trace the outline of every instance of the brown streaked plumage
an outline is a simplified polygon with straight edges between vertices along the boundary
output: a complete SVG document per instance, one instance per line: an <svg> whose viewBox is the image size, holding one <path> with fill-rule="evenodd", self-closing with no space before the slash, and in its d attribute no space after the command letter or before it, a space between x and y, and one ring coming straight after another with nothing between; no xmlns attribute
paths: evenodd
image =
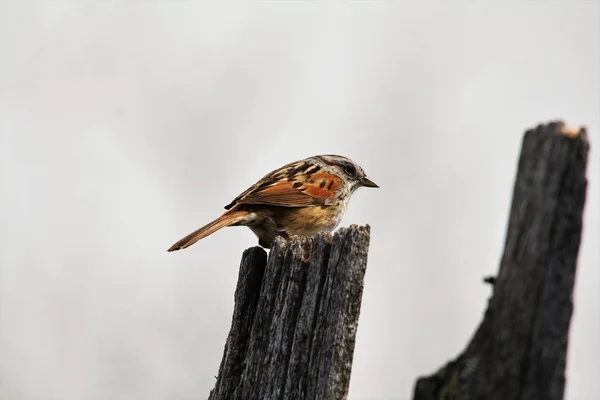
<svg viewBox="0 0 600 400"><path fill-rule="evenodd" d="M359 187L379 187L368 178L360 166L348 158L337 155L320 155L291 163L271 172L238 196L229 204L225 206L226 212L218 218L181 239L168 249L169 252L185 248L226 226L247 226L258 236L260 245L269 249L276 236L290 237L295 235L310 236L322 231L331 231L337 227L346 211L351 194Z"/></svg>

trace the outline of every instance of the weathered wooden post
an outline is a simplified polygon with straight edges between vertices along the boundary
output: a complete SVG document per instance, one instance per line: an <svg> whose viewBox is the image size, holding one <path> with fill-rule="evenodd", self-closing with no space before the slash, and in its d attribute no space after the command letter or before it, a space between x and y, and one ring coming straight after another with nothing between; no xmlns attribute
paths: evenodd
<svg viewBox="0 0 600 400"><path fill-rule="evenodd" d="M492 296L482 322L462 354L432 375L418 379L414 389L414 400L454 399L489 400L563 400L569 326L573 308L572 299L587 183L585 175L589 145L585 129L569 130L560 122L539 126L525 133L517 172L504 252L497 278L486 280L494 284Z"/></svg>
<svg viewBox="0 0 600 400"><path fill-rule="evenodd" d="M268 256L262 248L254 247L245 251L242 257L232 322L215 386L209 395L209 400L340 399L347 397L357 326L359 317L370 236L370 226L360 227L354 225L346 229L340 229L334 234L321 234L313 238L295 237L288 242L280 238L276 240Z"/></svg>

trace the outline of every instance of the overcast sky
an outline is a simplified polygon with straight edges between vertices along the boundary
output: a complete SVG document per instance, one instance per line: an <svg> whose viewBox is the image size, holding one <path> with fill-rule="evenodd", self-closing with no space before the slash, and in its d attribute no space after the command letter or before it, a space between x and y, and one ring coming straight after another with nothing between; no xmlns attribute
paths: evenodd
<svg viewBox="0 0 600 400"><path fill-rule="evenodd" d="M584 235L580 252L567 375L567 400L600 398L600 371L598 164L600 117L600 4L596 1L563 1L484 2L370 1L202 2L184 1L0 1L0 397L4 400L183 400L205 398L213 385L229 328L240 255L258 241L247 228L227 228L183 251L167 254L166 249L181 237L219 215L229 201L269 171L291 161L322 153L339 153L356 160L382 189L361 189L353 197L342 225L369 223L373 230L350 389L350 399L409 399L416 376L430 373L462 351L481 319L491 290L480 279L498 270L523 130L553 118L588 127L592 144Z"/></svg>

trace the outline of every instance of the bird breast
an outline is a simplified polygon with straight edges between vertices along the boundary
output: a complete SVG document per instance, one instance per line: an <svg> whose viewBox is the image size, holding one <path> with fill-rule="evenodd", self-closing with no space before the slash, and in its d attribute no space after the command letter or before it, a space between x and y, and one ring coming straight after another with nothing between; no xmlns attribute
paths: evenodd
<svg viewBox="0 0 600 400"><path fill-rule="evenodd" d="M348 202L344 198L340 198L329 205L298 208L289 208L274 218L278 226L291 235L311 236L322 231L332 231L339 225L346 210Z"/></svg>

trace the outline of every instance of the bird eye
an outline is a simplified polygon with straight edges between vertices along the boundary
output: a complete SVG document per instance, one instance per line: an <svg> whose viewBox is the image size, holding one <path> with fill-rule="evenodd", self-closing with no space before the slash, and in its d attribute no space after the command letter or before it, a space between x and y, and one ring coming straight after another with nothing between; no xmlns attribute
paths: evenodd
<svg viewBox="0 0 600 400"><path fill-rule="evenodd" d="M354 176L356 173L356 168L351 164L347 164L343 166L343 168L344 172L350 176Z"/></svg>

